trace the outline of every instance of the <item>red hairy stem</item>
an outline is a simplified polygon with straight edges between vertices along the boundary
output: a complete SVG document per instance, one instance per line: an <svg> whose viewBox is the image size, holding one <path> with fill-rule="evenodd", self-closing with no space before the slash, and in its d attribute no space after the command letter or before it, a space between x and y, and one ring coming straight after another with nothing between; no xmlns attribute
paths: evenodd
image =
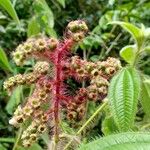
<svg viewBox="0 0 150 150"><path fill-rule="evenodd" d="M54 111L55 110L51 109L49 110L45 113L45 114L49 115L53 113Z"/></svg>
<svg viewBox="0 0 150 150"><path fill-rule="evenodd" d="M54 102L54 116L55 126L54 133L54 137L56 144L59 140L59 130L58 132L59 126L59 109L60 101L61 90L63 86L63 78L61 78L61 74L63 74L62 63L63 59L67 58L64 56L67 55L68 55L68 51L71 47L73 43L73 40L69 40L71 39L67 40L62 44L61 42L58 46L56 50L54 56L55 54L55 62L54 60L55 68L55 83L54 88L55 92L54 90L55 95Z"/></svg>
<svg viewBox="0 0 150 150"><path fill-rule="evenodd" d="M60 75L61 71L59 65L60 67L60 60L59 62L60 57L60 53L58 53L57 61L57 65L55 66L57 66L56 71L56 86L55 91L56 89L56 94L54 106L54 111L55 125L55 132L54 130L55 134L55 142L57 143L59 139L58 135L58 131L59 117L59 98L60 97L56 96L60 94L60 88L61 84L60 81L61 83L60 79Z"/></svg>

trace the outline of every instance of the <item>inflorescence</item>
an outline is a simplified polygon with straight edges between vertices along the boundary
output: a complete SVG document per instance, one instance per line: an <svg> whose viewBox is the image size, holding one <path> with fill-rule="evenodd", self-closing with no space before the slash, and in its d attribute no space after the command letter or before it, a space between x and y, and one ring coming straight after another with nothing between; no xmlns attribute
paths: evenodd
<svg viewBox="0 0 150 150"><path fill-rule="evenodd" d="M33 71L27 74L19 74L9 78L8 80L4 82L4 87L10 94L16 86L28 84L27 85L35 84L35 88L31 96L27 97L27 101L23 106L19 105L9 123L17 127L18 127L23 123L28 120L32 120L31 124L29 125L23 133L21 138L25 147L27 147L37 140L40 135L48 129L49 120L53 119L54 125L54 131L53 131L55 142L58 142L59 138L60 128L59 130L60 115L62 107L66 109L66 118L71 121L79 121L83 118L86 111L85 105L88 100L97 102L102 100L107 94L109 82L110 79L121 67L119 60L110 57L105 61L99 61L95 63L86 61L81 59L77 56L70 57L71 49L76 43L81 41L85 36L88 30L88 28L84 21L80 20L69 22L66 31L64 41L51 38L41 37L43 38L33 38L29 39L25 42L17 47L16 51L14 51L12 55L14 60L17 65L22 65L30 58L35 58L37 61L33 69ZM83 81L89 81L89 87L81 88L77 91L75 96L66 94L66 87L64 81L69 77L74 77L74 79L80 82ZM47 104L49 105L48 109L44 109L43 104Z"/></svg>

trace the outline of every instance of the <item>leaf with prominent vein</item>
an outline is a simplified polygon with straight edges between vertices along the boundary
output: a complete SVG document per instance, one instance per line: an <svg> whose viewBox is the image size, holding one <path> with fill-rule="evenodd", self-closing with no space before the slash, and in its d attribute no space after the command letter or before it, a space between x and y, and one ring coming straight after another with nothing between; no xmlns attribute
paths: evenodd
<svg viewBox="0 0 150 150"><path fill-rule="evenodd" d="M146 150L150 149L150 133L140 133L128 132L124 132L126 133L121 133L107 136L93 141L89 143L84 145L85 144L81 145L81 147L77 150Z"/></svg>
<svg viewBox="0 0 150 150"><path fill-rule="evenodd" d="M108 100L109 98L110 105L114 118L115 121L119 129L119 131L127 131L131 129L133 125L137 107L138 100L140 89L140 80L138 72L136 69L129 67L125 68L123 68L112 80L110 84L108 95Z"/></svg>

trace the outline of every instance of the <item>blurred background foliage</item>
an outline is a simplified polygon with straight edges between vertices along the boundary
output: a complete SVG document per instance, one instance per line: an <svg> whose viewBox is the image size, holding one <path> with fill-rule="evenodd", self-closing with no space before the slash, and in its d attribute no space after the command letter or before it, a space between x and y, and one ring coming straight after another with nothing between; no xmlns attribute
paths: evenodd
<svg viewBox="0 0 150 150"><path fill-rule="evenodd" d="M133 42L128 33L124 31L119 27L115 25L106 25L111 21L117 21L115 20L130 22L140 27L143 23L146 27L150 27L150 1L148 0L102 0L33 0L11 0L12 5L15 9L17 14L9 13L10 10L5 9L6 4L2 5L1 4L4 1L0 0L0 146L0 150L12 149L12 146L15 139L16 130L7 123L12 113L16 107L32 89L28 87L18 87L9 97L2 87L3 81L10 76L14 74L28 72L31 68L34 63L34 60L29 61L24 67L17 67L13 62L11 58L11 52L15 49L18 44L23 42L29 37L38 35L40 34L55 37L60 37L63 35L64 29L67 23L73 20L82 19L86 21L89 27L89 31L88 35L81 44L77 47L75 52L82 57L89 60L94 61L105 59L107 56L119 57L119 52L122 47ZM145 55L139 66L146 74L150 75L150 61L149 57ZM32 149L36 150L41 149L39 146L35 144ZM22 146L20 149L23 150ZM16 14L18 15L18 19L16 15Z"/></svg>

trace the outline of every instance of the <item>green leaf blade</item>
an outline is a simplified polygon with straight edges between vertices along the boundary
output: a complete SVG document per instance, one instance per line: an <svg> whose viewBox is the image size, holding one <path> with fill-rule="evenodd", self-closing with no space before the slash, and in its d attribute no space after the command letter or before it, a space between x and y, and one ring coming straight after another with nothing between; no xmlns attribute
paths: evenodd
<svg viewBox="0 0 150 150"><path fill-rule="evenodd" d="M54 17L53 13L51 9L48 5L45 0L37 0L39 1L35 1L34 8L36 12L36 13L39 18L38 19L43 23L48 25L46 26L50 26L48 27L52 28L54 27Z"/></svg>
<svg viewBox="0 0 150 150"><path fill-rule="evenodd" d="M132 64L135 58L136 53L135 46L133 45L130 45L123 47L120 52L120 55L127 63Z"/></svg>
<svg viewBox="0 0 150 150"><path fill-rule="evenodd" d="M130 23L126 22L116 21L114 21L108 24L115 24L120 25L120 26L131 34L135 40L138 46L138 48L141 48L142 44L143 46L144 38L144 34L142 30L143 29L141 29Z"/></svg>
<svg viewBox="0 0 150 150"><path fill-rule="evenodd" d="M21 102L21 99L22 89L20 86L16 88L13 92L7 104L5 110L6 108L6 111L10 114L12 114L17 105Z"/></svg>
<svg viewBox="0 0 150 150"><path fill-rule="evenodd" d="M140 89L140 79L137 71L133 68L128 67L123 69L112 79L112 80L110 84L108 95L108 100L109 98L110 105L114 118L115 121L119 129L119 131L127 131L131 129L133 125L134 121L134 117L136 113L136 111L138 100Z"/></svg>
<svg viewBox="0 0 150 150"><path fill-rule="evenodd" d="M30 147L29 146L28 150L43 150L41 146L39 144L35 143ZM27 148L20 146L19 147L18 145L17 150L27 150Z"/></svg>
<svg viewBox="0 0 150 150"><path fill-rule="evenodd" d="M144 111L149 118L150 116L150 77L148 76L143 76L142 80L142 84L141 88L142 86L141 97L141 103Z"/></svg>
<svg viewBox="0 0 150 150"><path fill-rule="evenodd" d="M102 124L102 131L104 134L105 135L109 135L117 132L118 130L118 129L114 121L114 118L111 116L107 116L104 120Z"/></svg>
<svg viewBox="0 0 150 150"><path fill-rule="evenodd" d="M28 37L34 36L39 34L40 32L40 28L39 24L36 19L37 18L34 18L30 20L28 24L28 28L27 33Z"/></svg>
<svg viewBox="0 0 150 150"><path fill-rule="evenodd" d="M13 72L13 70L10 65L8 59L4 50L0 47L0 67L5 70L12 72Z"/></svg>
<svg viewBox="0 0 150 150"><path fill-rule="evenodd" d="M63 6L61 7L65 8L65 0L56 0Z"/></svg>
<svg viewBox="0 0 150 150"><path fill-rule="evenodd" d="M129 149L136 150L145 150L150 149L150 134L148 133L140 133L128 132L124 132L126 133L121 133L107 136L96 140L87 144L81 146L78 150L92 150L90 149L97 150L125 150Z"/></svg>
<svg viewBox="0 0 150 150"><path fill-rule="evenodd" d="M12 5L10 0L0 0L0 4L9 14L19 25L19 19L15 10L13 6L14 5Z"/></svg>

